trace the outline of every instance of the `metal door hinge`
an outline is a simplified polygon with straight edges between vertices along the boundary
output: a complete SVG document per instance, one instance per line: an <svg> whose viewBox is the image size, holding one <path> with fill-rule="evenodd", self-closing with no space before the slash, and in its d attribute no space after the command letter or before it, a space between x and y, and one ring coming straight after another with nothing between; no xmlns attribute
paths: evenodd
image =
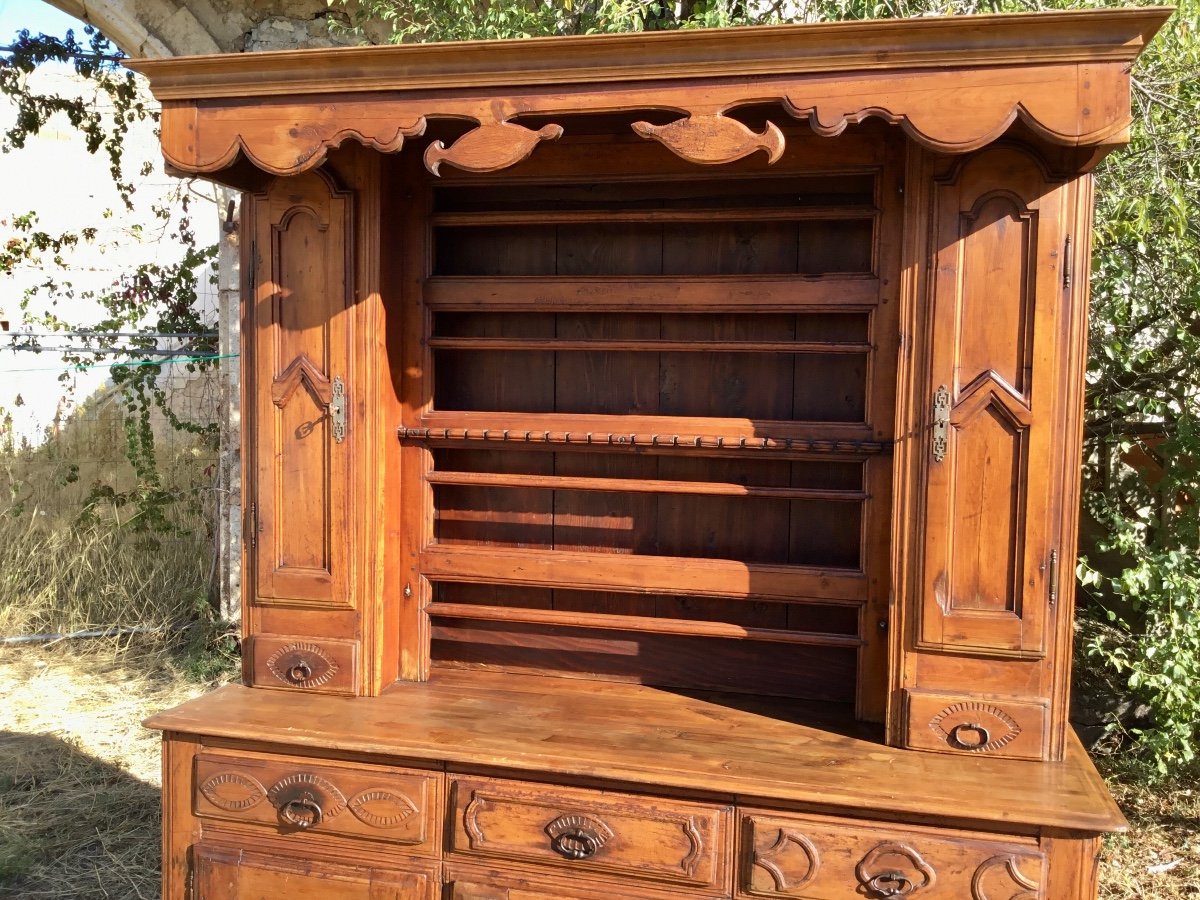
<svg viewBox="0 0 1200 900"><path fill-rule="evenodd" d="M1058 558L1058 554L1057 550L1051 550L1049 562L1049 577L1048 598L1050 606L1054 606L1057 602L1059 586Z"/></svg>
<svg viewBox="0 0 1200 900"><path fill-rule="evenodd" d="M246 541L252 549L256 546L257 532L257 521L256 504L252 503L247 507L246 514L246 521L244 525L244 529L246 533Z"/></svg>
<svg viewBox="0 0 1200 900"><path fill-rule="evenodd" d="M1063 281L1064 289L1070 290L1072 282L1073 266L1071 249L1072 243L1071 235L1067 235L1064 242L1063 261Z"/></svg>
<svg viewBox="0 0 1200 900"><path fill-rule="evenodd" d="M346 422L346 407L345 384L341 376L335 376L332 382L332 393L329 408L332 424L333 437L336 443L341 443L345 440Z"/></svg>
<svg viewBox="0 0 1200 900"><path fill-rule="evenodd" d="M942 462L946 455L948 447L950 396L946 386L941 384L935 393L933 400L933 418L932 451L934 462Z"/></svg>
<svg viewBox="0 0 1200 900"><path fill-rule="evenodd" d="M256 277L259 264L256 247L256 242L252 241L250 245L250 251L248 279L248 292L252 297L256 288Z"/></svg>

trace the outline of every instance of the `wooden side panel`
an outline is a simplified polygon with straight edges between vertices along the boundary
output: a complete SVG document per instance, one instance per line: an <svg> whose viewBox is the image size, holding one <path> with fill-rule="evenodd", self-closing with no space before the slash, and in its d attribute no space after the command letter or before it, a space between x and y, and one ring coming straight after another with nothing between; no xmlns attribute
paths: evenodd
<svg viewBox="0 0 1200 900"><path fill-rule="evenodd" d="M199 741L191 736L164 732L162 743L162 782L163 792L162 825L162 900L189 900L189 880L190 848L200 837L200 823L192 816L190 790L194 757L199 747Z"/></svg>
<svg viewBox="0 0 1200 900"><path fill-rule="evenodd" d="M254 523L251 538L256 603L338 607L353 606L348 574L352 435L348 423L352 344L348 257L349 197L337 190L328 175L317 173L275 182L255 200L254 287L250 369L253 410L252 434Z"/></svg>
<svg viewBox="0 0 1200 900"><path fill-rule="evenodd" d="M1045 653L1056 523L1051 459L1056 444L1059 320L1063 297L1063 189L1045 177L1037 160L1020 150L1004 147L980 153L935 186L933 234L936 269L932 282L931 367L927 401L932 423L925 452L927 503L919 644L944 649L1002 655L1037 656Z"/></svg>

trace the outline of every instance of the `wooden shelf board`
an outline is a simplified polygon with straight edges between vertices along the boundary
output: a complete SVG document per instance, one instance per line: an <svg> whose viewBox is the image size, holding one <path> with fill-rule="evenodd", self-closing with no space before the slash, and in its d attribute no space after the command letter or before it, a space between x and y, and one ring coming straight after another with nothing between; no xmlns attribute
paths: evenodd
<svg viewBox="0 0 1200 900"><path fill-rule="evenodd" d="M817 311L866 312L879 305L881 285L878 278L870 275L794 276L601 277L580 278L547 276L440 276L428 278L423 289L423 302L435 311L464 311L493 310L550 312L580 310L648 313L661 312L813 312Z"/></svg>
<svg viewBox="0 0 1200 900"><path fill-rule="evenodd" d="M432 471L425 476L428 483L437 485L469 486L495 488L570 490L607 492L720 496L857 503L870 499L870 494L863 491L774 486L745 485L736 483L605 477L589 477L480 472Z"/></svg>
<svg viewBox="0 0 1200 900"><path fill-rule="evenodd" d="M736 625L730 623L645 616L587 613L549 609L521 608L441 602L432 602L425 608L429 616L457 619L553 625L586 629L625 630L633 632L785 643L804 646L825 646L855 648L863 646L865 642L856 636Z"/></svg>
<svg viewBox="0 0 1200 900"><path fill-rule="evenodd" d="M863 573L845 569L832 569L747 563L728 560L557 550L549 553L539 550L457 544L430 544L420 554L420 574L433 581L512 584L579 590L598 590L697 596L791 600L810 597L814 602L869 601L870 586Z"/></svg>

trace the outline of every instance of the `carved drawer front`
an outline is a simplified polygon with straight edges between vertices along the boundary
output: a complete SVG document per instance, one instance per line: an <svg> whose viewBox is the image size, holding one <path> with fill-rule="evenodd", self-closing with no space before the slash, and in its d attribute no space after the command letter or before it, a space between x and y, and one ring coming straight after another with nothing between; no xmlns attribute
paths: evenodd
<svg viewBox="0 0 1200 900"><path fill-rule="evenodd" d="M358 681L358 642L321 638L256 635L249 639L249 654L252 686L346 695L354 695Z"/></svg>
<svg viewBox="0 0 1200 900"><path fill-rule="evenodd" d="M201 843L194 849L194 900L264 900L270 898L294 900L433 900L440 896L440 884L432 864L415 864L413 871L400 872L359 866L351 867L302 856L280 856L246 851L238 848Z"/></svg>
<svg viewBox="0 0 1200 900"><path fill-rule="evenodd" d="M720 890L724 882L725 865L722 853L731 810L672 800L498 780L460 778L453 785L454 824L451 841L454 852L555 865L585 873L624 875Z"/></svg>
<svg viewBox="0 0 1200 900"><path fill-rule="evenodd" d="M197 816L270 826L286 834L303 833L359 837L409 845L420 851L436 853L439 774L417 770L316 762L298 758L250 757L207 751L196 756L194 804Z"/></svg>
<svg viewBox="0 0 1200 900"><path fill-rule="evenodd" d="M951 833L894 830L869 823L840 825L824 820L746 813L742 821L739 886L741 896L806 898L810 900L917 897L927 900L1040 900L1045 897L1045 857L1033 842L995 841L970 833L958 838Z"/></svg>
<svg viewBox="0 0 1200 900"><path fill-rule="evenodd" d="M1039 760L1044 758L1048 715L1046 706L1036 702L1006 700L991 700L959 695L930 693L905 690L907 728L905 744L908 748L963 754Z"/></svg>
<svg viewBox="0 0 1200 900"><path fill-rule="evenodd" d="M556 872L539 876L523 871L519 873L478 867L448 866L445 876L447 897L451 900L615 900L671 900L681 895L680 890L667 887L632 887L627 883L604 882L572 877L568 879Z"/></svg>

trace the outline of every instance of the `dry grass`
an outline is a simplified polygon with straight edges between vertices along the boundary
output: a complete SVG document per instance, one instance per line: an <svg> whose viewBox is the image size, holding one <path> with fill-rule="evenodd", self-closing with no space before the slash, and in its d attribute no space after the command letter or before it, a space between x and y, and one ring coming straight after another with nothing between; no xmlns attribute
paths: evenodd
<svg viewBox="0 0 1200 900"><path fill-rule="evenodd" d="M75 418L61 432L37 447L17 450L0 447L0 635L61 632L118 625L153 627L193 620L209 592L217 551L212 535L215 496L211 452L194 436L168 431L158 439L156 491L148 491L129 463L119 407L111 402L97 412ZM158 497L162 521L139 509L137 496Z"/></svg>
<svg viewBox="0 0 1200 900"><path fill-rule="evenodd" d="M138 724L145 716L202 692L207 687L186 676L162 649L145 641L130 646L109 642L0 650L0 759L0 897L33 900L37 898L147 900L159 896L159 859L160 781L158 736Z"/></svg>
<svg viewBox="0 0 1200 900"><path fill-rule="evenodd" d="M1106 842L1103 864L1101 897L1105 900L1171 900L1200 897L1200 785L1190 781L1150 788L1138 782L1136 773L1118 762L1102 763L1110 788L1131 824L1130 833L1111 836Z"/></svg>
<svg viewBox="0 0 1200 900"><path fill-rule="evenodd" d="M158 737L138 725L146 715L195 695L208 688L187 672L177 656L146 640L129 646L108 641L0 650L0 733L0 899L147 900L158 896L160 788ZM1132 833L1109 839L1103 864L1101 897L1107 900L1176 900L1200 897L1200 785L1154 790L1138 785L1127 770L1109 762L1110 785L1133 825Z"/></svg>
<svg viewBox="0 0 1200 900"><path fill-rule="evenodd" d="M0 513L0 635L47 633L120 625L159 626L193 619L206 596L211 542L202 534L164 538L141 536L105 522L82 526L60 523L48 526L41 521L37 508L16 515Z"/></svg>

